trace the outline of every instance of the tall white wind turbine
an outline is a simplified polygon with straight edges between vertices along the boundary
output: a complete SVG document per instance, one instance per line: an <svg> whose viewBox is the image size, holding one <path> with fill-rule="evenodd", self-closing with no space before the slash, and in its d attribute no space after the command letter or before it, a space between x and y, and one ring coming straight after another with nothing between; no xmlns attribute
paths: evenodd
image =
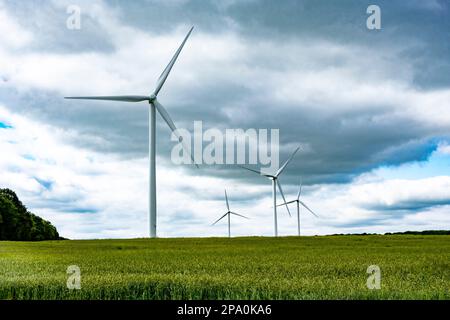
<svg viewBox="0 0 450 320"><path fill-rule="evenodd" d="M213 225L217 224L217 223L225 217L227 216L228 220L228 237L231 237L231 225L230 216L233 215L239 216L244 218L249 219L248 217L242 215L231 211L230 208L227 193L225 189L225 197L227 209L227 212L212 224Z"/></svg>
<svg viewBox="0 0 450 320"><path fill-rule="evenodd" d="M301 205L305 208L312 214L316 217L320 217L316 214L302 201L300 199L302 188L302 182L300 181L299 189L297 195L296 199L288 202L283 203L278 205L279 206L287 205L292 203L296 203L297 208L297 212L298 232L298 236L300 236L300 205Z"/></svg>
<svg viewBox="0 0 450 320"><path fill-rule="evenodd" d="M151 238L156 238L157 222L156 188L156 177L155 154L156 130L156 109L165 121L172 131L178 138L185 148L185 151L190 150L182 140L182 137L178 134L177 129L169 114L163 106L158 102L157 97L165 82L182 49L191 33L194 27L192 27L170 61L157 80L156 86L152 94L148 96L131 95L125 96L106 96L72 97L65 97L65 99L101 100L125 102L137 102L148 101L149 105L149 175L149 232Z"/></svg>
<svg viewBox="0 0 450 320"><path fill-rule="evenodd" d="M263 172L260 170L255 170L248 168L244 166L239 166L250 171L254 172L258 174L266 177L272 180L272 188L273 202L274 224L274 233L276 238L278 235L277 209L276 198L276 191L277 186L283 199L284 203L287 203L280 183L278 179L281 174L298 151L301 147L297 147L296 149L286 161L278 170L275 174L271 175ZM288 205L286 204L286 208L290 217L291 215Z"/></svg>

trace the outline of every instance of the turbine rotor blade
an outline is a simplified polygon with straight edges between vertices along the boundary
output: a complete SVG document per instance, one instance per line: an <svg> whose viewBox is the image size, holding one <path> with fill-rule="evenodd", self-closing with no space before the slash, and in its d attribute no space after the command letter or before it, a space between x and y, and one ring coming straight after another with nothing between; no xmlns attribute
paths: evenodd
<svg viewBox="0 0 450 320"><path fill-rule="evenodd" d="M293 203L297 202L297 200L294 200L280 204L277 205L277 207L282 206Z"/></svg>
<svg viewBox="0 0 450 320"><path fill-rule="evenodd" d="M189 150L190 150L187 145L183 140L181 134L180 136L175 125L168 112L167 111L159 101L155 99L151 103L158 111L161 116L165 121L170 128L172 132L176 135L179 141L182 145L186 152L188 152L190 157L191 157L193 163L198 169L198 165L196 164L193 156Z"/></svg>
<svg viewBox="0 0 450 320"><path fill-rule="evenodd" d="M245 216L234 212L230 212L231 214L242 217L246 219L251 219Z"/></svg>
<svg viewBox="0 0 450 320"><path fill-rule="evenodd" d="M281 185L277 178L276 181L276 182L279 190L281 194L285 205L290 217L291 217L291 214L286 200L283 192L281 186Z"/></svg>
<svg viewBox="0 0 450 320"><path fill-rule="evenodd" d="M261 175L261 171L258 171L247 167L240 165L236 165L239 167L245 169L249 171L252 171L253 172Z"/></svg>
<svg viewBox="0 0 450 320"><path fill-rule="evenodd" d="M194 27L192 26L188 33L185 37L179 48L177 50L172 58L169 63L163 71L158 79L156 87L153 93L156 97L164 84L170 72L178 57L180 53L191 33Z"/></svg>
<svg viewBox="0 0 450 320"><path fill-rule="evenodd" d="M228 215L226 214L230 214L228 212L226 213L213 223L212 226L216 224L225 217Z"/></svg>
<svg viewBox="0 0 450 320"><path fill-rule="evenodd" d="M227 208L228 211L230 211L229 203L226 190L225 188L225 196Z"/></svg>
<svg viewBox="0 0 450 320"><path fill-rule="evenodd" d="M297 147L296 149L286 161L282 166L276 173L275 176L278 177L283 171L289 163L293 158L300 148L301 147Z"/></svg>
<svg viewBox="0 0 450 320"><path fill-rule="evenodd" d="M300 179L299 191L298 189L297 200L301 199L300 198L302 189L302 182Z"/></svg>
<svg viewBox="0 0 450 320"><path fill-rule="evenodd" d="M172 131L172 132L176 132L177 129L174 123L166 109L155 99L155 100L151 102L156 108L161 116L165 121ZM177 135L177 138L180 139L180 136Z"/></svg>
<svg viewBox="0 0 450 320"><path fill-rule="evenodd" d="M306 204L301 201L298 202L304 207L311 213L318 218L320 217L312 211Z"/></svg>
<svg viewBox="0 0 450 320"><path fill-rule="evenodd" d="M87 100L101 100L111 101L132 102L138 102L151 100L149 96L140 96L134 95L132 96L90 96L70 97L64 97L64 99L68 99Z"/></svg>

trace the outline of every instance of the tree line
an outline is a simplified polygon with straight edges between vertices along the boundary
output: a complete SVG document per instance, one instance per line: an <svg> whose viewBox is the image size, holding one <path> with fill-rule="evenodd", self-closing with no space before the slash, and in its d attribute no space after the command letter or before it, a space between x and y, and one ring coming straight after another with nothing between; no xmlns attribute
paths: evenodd
<svg viewBox="0 0 450 320"><path fill-rule="evenodd" d="M27 209L12 190L8 189L0 189L0 240L23 241L59 240L60 238L56 228L49 222L30 212Z"/></svg>

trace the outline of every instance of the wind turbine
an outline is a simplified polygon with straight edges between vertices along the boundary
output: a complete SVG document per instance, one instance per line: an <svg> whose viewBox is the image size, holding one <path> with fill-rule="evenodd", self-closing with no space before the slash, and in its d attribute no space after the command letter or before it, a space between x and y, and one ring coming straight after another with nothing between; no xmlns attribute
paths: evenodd
<svg viewBox="0 0 450 320"><path fill-rule="evenodd" d="M275 237L279 236L278 235L277 211L276 196L276 191L277 186L282 196L284 203L286 203L285 197L280 183L279 183L278 179L281 174L289 163L293 158L300 148L301 147L297 147L296 149L286 161L278 170L274 175L264 173L260 170L255 170L248 168L244 166L238 166L240 167L264 176L272 180L272 191L273 199L274 221L274 227ZM287 204L285 204L287 210L290 217L291 215L290 211Z"/></svg>
<svg viewBox="0 0 450 320"><path fill-rule="evenodd" d="M232 214L238 216L248 219L250 219L249 218L237 213L233 212L231 212L229 205L229 203L227 193L225 188L225 197L227 209L228 211L211 225L215 225L216 224L226 216L228 217L228 237L232 237L231 236L230 217Z"/></svg>
<svg viewBox="0 0 450 320"><path fill-rule="evenodd" d="M65 97L65 99L101 100L125 102L137 102L148 101L149 105L149 178L149 230L151 238L156 238L157 215L156 196L156 174L155 157L156 127L156 109L183 146L185 150L191 150L186 145L181 136L178 134L177 129L169 114L163 106L158 102L157 97L165 82L182 49L191 33L194 27L192 27L187 34L172 58L157 80L156 86L152 94L148 96L131 95L121 96L103 96ZM194 158L190 155L193 162L195 164Z"/></svg>
<svg viewBox="0 0 450 320"><path fill-rule="evenodd" d="M319 216L312 211L305 203L300 200L301 193L302 189L302 183L300 180L300 183L298 193L296 199L282 204L276 205L278 206L287 205L292 203L296 203L297 208L297 212L298 232L298 236L300 236L300 205L301 205L305 208L312 214L316 217L318 218Z"/></svg>

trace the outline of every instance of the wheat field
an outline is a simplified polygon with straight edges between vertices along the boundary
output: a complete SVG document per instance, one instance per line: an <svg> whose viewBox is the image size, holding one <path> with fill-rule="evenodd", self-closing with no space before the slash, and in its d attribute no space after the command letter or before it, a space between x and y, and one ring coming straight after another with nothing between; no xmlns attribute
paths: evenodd
<svg viewBox="0 0 450 320"><path fill-rule="evenodd" d="M450 236L367 235L359 236L284 237L276 238L255 237L241 238L188 238L166 239L95 240L73 240L38 242L0 242L0 299L332 299L450 299ZM379 266L381 273L380 289L369 290L366 283L369 276L366 269L371 265ZM79 266L81 289L69 290L66 284L70 276L66 269L71 265Z"/></svg>

